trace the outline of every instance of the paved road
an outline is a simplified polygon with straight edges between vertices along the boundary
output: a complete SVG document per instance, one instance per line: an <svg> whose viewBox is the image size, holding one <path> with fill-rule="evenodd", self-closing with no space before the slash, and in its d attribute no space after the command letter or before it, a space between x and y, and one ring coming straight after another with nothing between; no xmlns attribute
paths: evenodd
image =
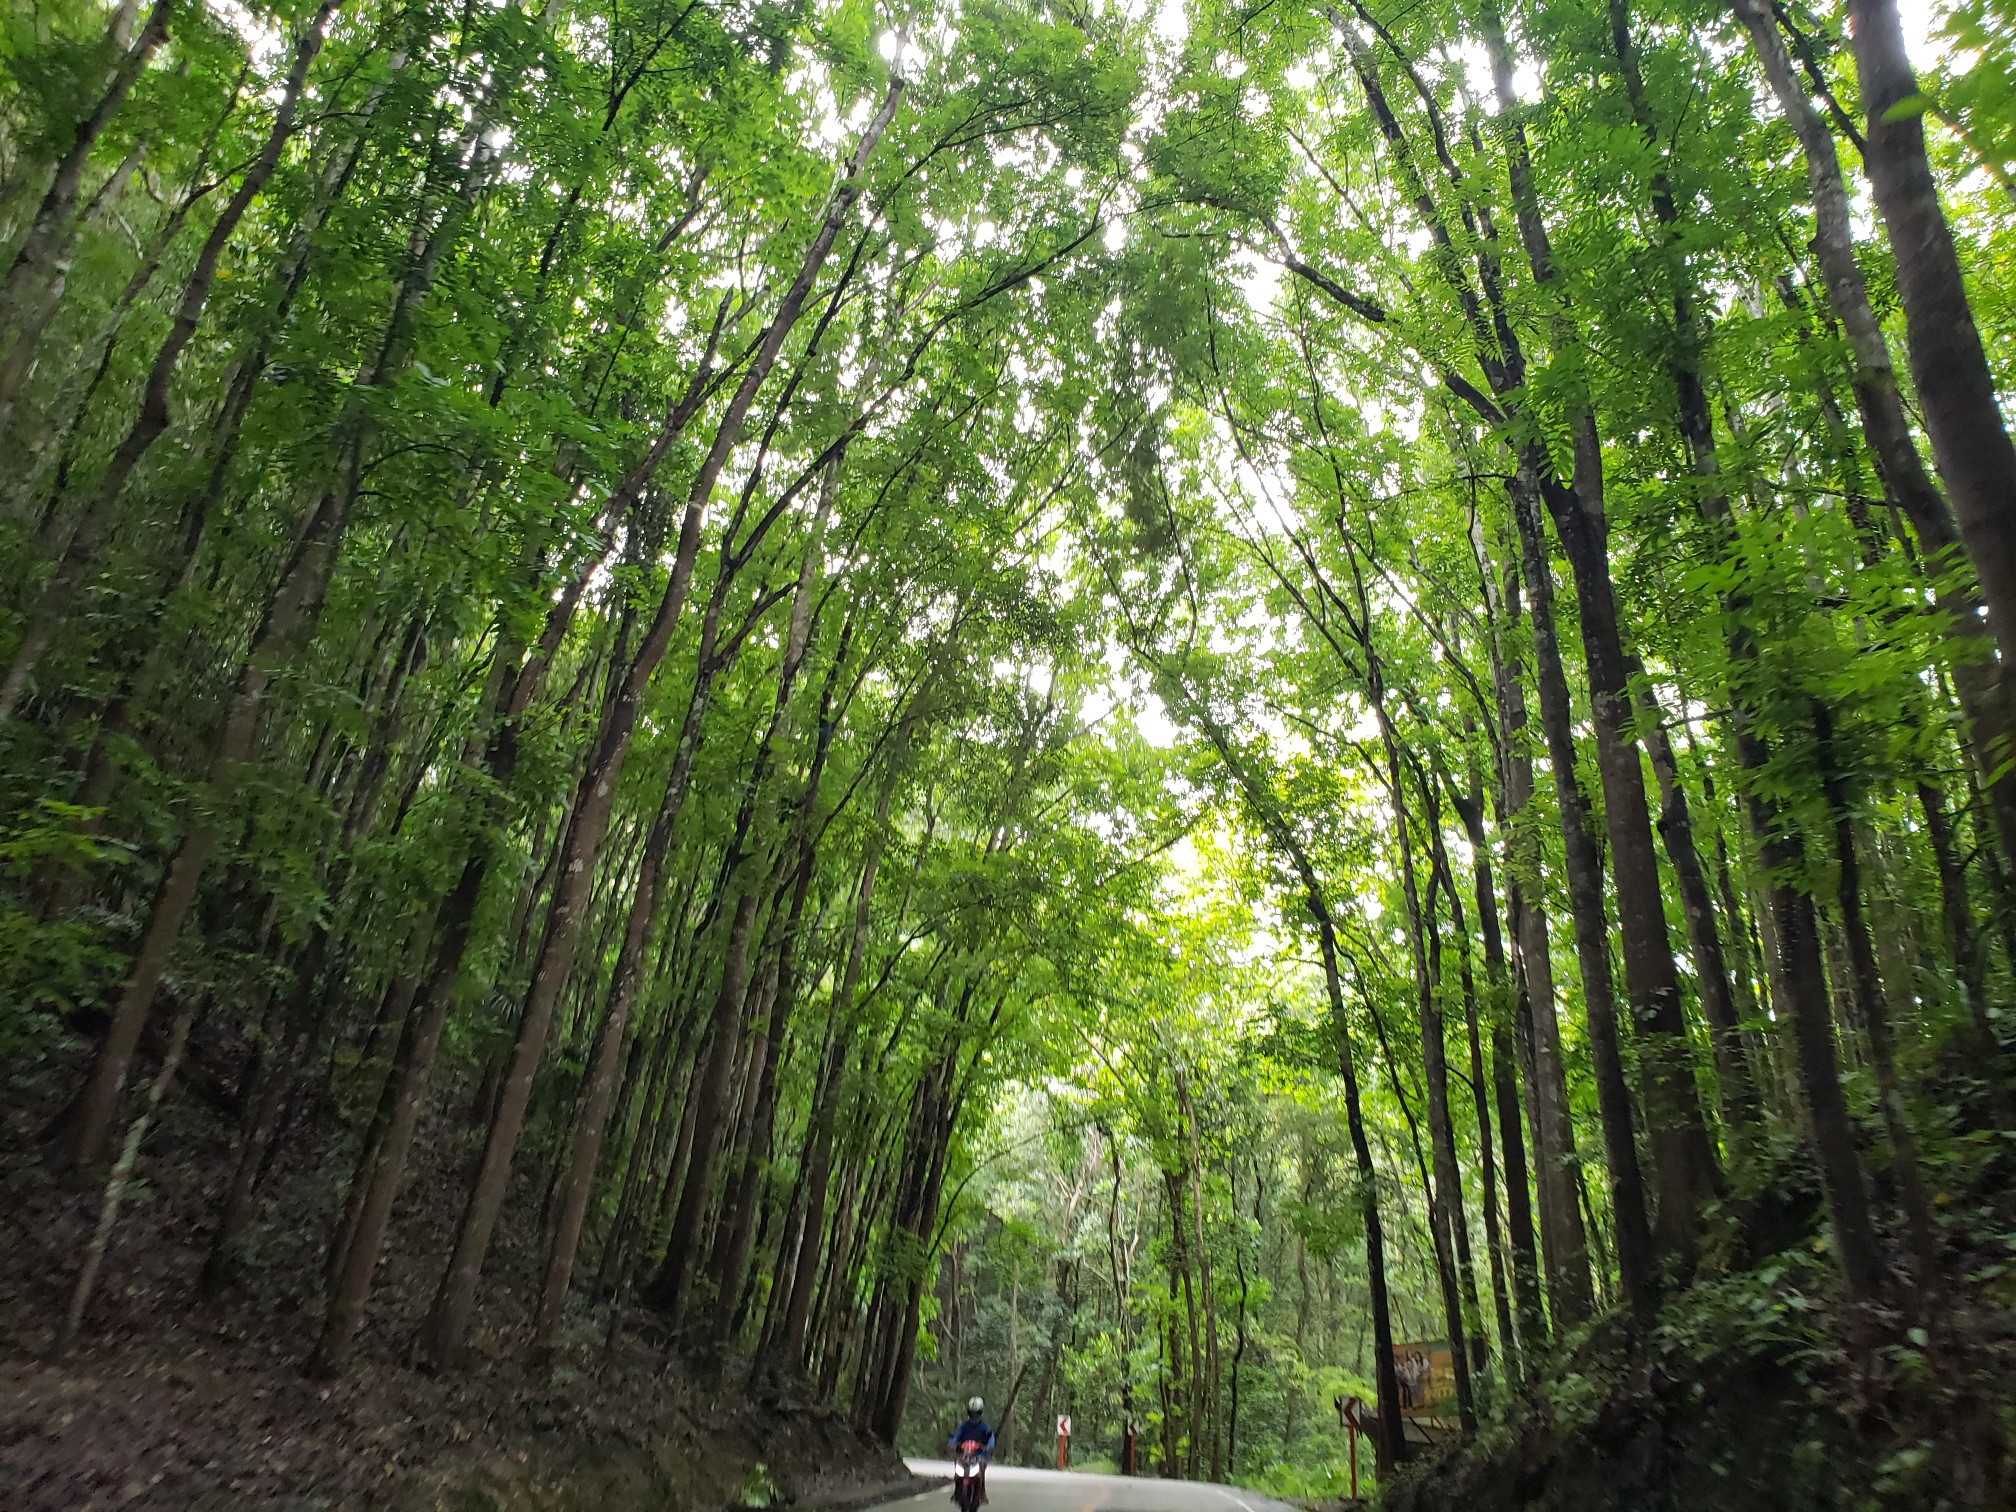
<svg viewBox="0 0 2016 1512"><path fill-rule="evenodd" d="M1198 1483L995 1466L989 1469L987 1512L1296 1512L1292 1507L1247 1490ZM905 1508L928 1509L951 1506L949 1488L927 1492L892 1505ZM913 1460L908 1465L918 1475L950 1478L951 1466L944 1462Z"/></svg>

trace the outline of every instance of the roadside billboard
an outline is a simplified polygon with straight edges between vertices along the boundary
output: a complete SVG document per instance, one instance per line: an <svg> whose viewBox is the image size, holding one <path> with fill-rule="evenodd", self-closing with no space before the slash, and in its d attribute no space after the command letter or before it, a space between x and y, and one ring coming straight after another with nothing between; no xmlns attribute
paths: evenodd
<svg viewBox="0 0 2016 1512"><path fill-rule="evenodd" d="M1455 1432L1459 1426L1456 1410L1453 1354L1446 1340L1395 1343L1393 1351L1401 1414L1411 1440L1438 1440L1442 1434Z"/></svg>

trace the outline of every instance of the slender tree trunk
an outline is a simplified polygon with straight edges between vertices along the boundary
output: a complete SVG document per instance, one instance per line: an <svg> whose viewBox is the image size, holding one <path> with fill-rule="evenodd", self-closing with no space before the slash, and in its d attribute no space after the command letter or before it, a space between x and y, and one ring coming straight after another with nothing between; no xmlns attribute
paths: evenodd
<svg viewBox="0 0 2016 1512"><path fill-rule="evenodd" d="M920 1169L913 1197L896 1223L911 1244L924 1247L923 1259L929 1264L941 1200L946 1160L957 1119L957 1103L950 1090L960 1048L955 1038L938 1070L926 1107L930 1116L919 1125L914 1143L921 1147ZM884 1444L894 1444L900 1431L914 1361L925 1274L913 1274L904 1286L903 1302L894 1314L897 1324L884 1383L877 1395L872 1427ZM969 984L965 996L969 1002L973 991Z"/></svg>
<svg viewBox="0 0 2016 1512"><path fill-rule="evenodd" d="M1225 1459L1233 1477L1238 1475L1238 1434L1240 1374L1248 1347L1249 1280L1243 1242L1235 1236L1234 1259L1239 1295L1235 1335L1236 1341L1231 1374L1230 1405ZM1254 1213L1255 1229L1260 1229L1262 1218L1259 1185L1256 1175ZM1233 1184L1233 1206L1236 1212L1238 1206L1236 1180Z"/></svg>
<svg viewBox="0 0 2016 1512"><path fill-rule="evenodd" d="M1696 1093L1635 733L1622 630L1608 560L1601 450L1586 396L1570 413L1574 469L1568 486L1557 478L1545 451L1529 441L1522 444L1513 492L1534 612L1537 651L1542 620L1551 621L1551 583L1539 588L1532 568L1547 564L1535 504L1544 502L1569 561L1578 602L1627 993L1636 1026L1651 1153L1659 1192L1657 1243L1651 1232L1616 1035L1614 997L1606 987L1588 1002L1618 1223L1619 1270L1633 1310L1647 1313L1657 1300L1659 1258L1691 1266L1696 1211L1716 1194L1719 1176ZM1518 229L1535 284L1561 294L1547 227L1536 195L1502 22L1494 7L1482 18L1501 116L1508 120L1507 147ZM1594 859L1593 847L1568 862L1571 898L1586 895L1576 907L1578 946L1590 921L1601 921L1601 881L1579 876ZM1539 666L1544 724L1559 785L1566 711L1542 652ZM1557 343L1577 342L1564 302L1555 319ZM1508 350L1505 379L1524 380L1524 357ZM1501 318L1501 343L1516 339ZM1587 823L1587 809L1577 794L1573 803Z"/></svg>
<svg viewBox="0 0 2016 1512"><path fill-rule="evenodd" d="M219 836L217 826L234 789L241 765L252 753L266 696L275 678L300 655L317 621L334 567L344 519L331 498L331 507L318 510L297 544L240 673L209 763L213 813L194 815L164 875L151 908L147 928L75 1112L64 1153L68 1161L88 1167L102 1158L128 1067L160 981L166 971Z"/></svg>
<svg viewBox="0 0 2016 1512"><path fill-rule="evenodd" d="M1513 1302L1517 1318L1516 1334L1502 1323L1508 1379L1516 1381L1522 1374L1522 1355L1514 1355L1514 1341L1527 1357L1538 1350L1546 1334L1518 1089L1518 1067L1509 1024L1512 991L1498 912L1489 843L1484 829L1481 781L1473 770L1470 793L1456 800L1471 849L1475 899L1486 966L1487 1014L1490 1027L1492 1095L1496 1106L1505 1180L1507 1233ZM1480 1073L1473 1067L1480 1106L1485 1098ZM1487 1149L1491 1138L1480 1108L1480 1126Z"/></svg>
<svg viewBox="0 0 2016 1512"><path fill-rule="evenodd" d="M335 1376L345 1362L370 1293L394 1202L404 1181L407 1157L424 1107L427 1084L446 1021L456 999L456 983L488 869L489 847L479 840L442 909L444 928L432 971L409 1024L411 1037L394 1088L387 1086L391 1104L378 1154L359 1167L355 1224L341 1250L319 1341L305 1368L312 1377Z"/></svg>
<svg viewBox="0 0 2016 1512"><path fill-rule="evenodd" d="M1397 738L1386 715L1381 690L1375 682L1371 695L1386 755L1385 775L1399 852L1402 893L1407 913L1422 1050L1433 1174L1428 1193L1432 1246L1455 1375L1459 1417L1465 1434L1475 1434L1477 1422L1468 1339L1454 1245L1458 1225L1463 1223L1452 1122L1449 1109L1446 1034L1428 954L1431 925L1421 903L1414 861L1411 823Z"/></svg>
<svg viewBox="0 0 2016 1512"><path fill-rule="evenodd" d="M825 1234L829 1190L833 1177L834 1129L849 1043L843 1033L833 1041L823 1066L810 1117L807 1152L801 1164L805 1193L805 1210L797 1247L780 1270L780 1283L789 1287L783 1320L770 1361L779 1370L801 1372L810 1367L805 1354L806 1334Z"/></svg>
<svg viewBox="0 0 2016 1512"><path fill-rule="evenodd" d="M4 429L18 395L18 387L33 366L29 359L59 302L74 252L77 205L92 151L168 33L175 0L156 0L139 34L121 52L97 100L76 125L19 247L0 284L0 337L11 330L14 338L0 367L12 380L0 393L0 429Z"/></svg>
<svg viewBox="0 0 2016 1512"><path fill-rule="evenodd" d="M1892 358L1855 255L1853 222L1833 132L1808 101L1768 0L1729 0L1750 35L1767 81L1801 143L1817 225L1813 248L1821 268L1829 305L1840 324L1852 359L1852 385L1864 434L1889 497L1910 521L1925 554L1949 635L1956 639L1955 680L1967 715L1971 756L1987 782L2004 858L2016 864L2016 772L2009 769L2015 749L2008 691L1986 643L2012 644L2004 609L1991 603L1993 624L1981 622L1975 583L1967 580L1960 558L1974 555L1980 530L1964 535L1921 458L1900 393ZM1902 178L1900 209L1915 208L1926 236L1944 236L1943 219L1929 177L1919 178L1906 162L1914 144L1922 166L1922 124L1914 115L1871 147L1885 153L1886 175ZM1931 282L1952 257L1949 237L1943 254L1927 242L1918 270ZM1974 338L1970 324L1949 338L1963 347ZM1972 381L1954 374L1964 404Z"/></svg>
<svg viewBox="0 0 2016 1512"><path fill-rule="evenodd" d="M144 387L139 412L95 486L52 577L31 611L6 672L0 675L0 722L13 716L34 667L53 641L65 613L72 609L131 472L170 424L170 390L182 354L200 324L225 246L277 167L286 144L295 132L297 111L311 65L321 49L327 25L340 0L325 0L295 45L292 65L284 83L278 108L261 149L214 222L185 284L168 333L157 351Z"/></svg>
<svg viewBox="0 0 2016 1512"><path fill-rule="evenodd" d="M1884 1128L1890 1144L1890 1170L1906 1222L1920 1289L1931 1287L1938 1281L1938 1245L1930 1204L1925 1191L1917 1143L1896 1069L1894 1036L1863 903L1860 860L1855 842L1855 825L1830 711L1818 700L1813 707L1816 737L1823 766L1825 795L1833 816L1837 904L1849 962L1848 985L1868 1040Z"/></svg>
<svg viewBox="0 0 2016 1512"><path fill-rule="evenodd" d="M1505 743L1502 755L1508 856L1508 906L1518 958L1513 1008L1515 1031L1530 1056L1529 1086L1542 1250L1546 1268L1546 1292L1557 1328L1573 1328L1594 1311L1587 1242L1570 1182L1571 1172L1579 1167L1560 1045L1549 928L1540 900L1542 879L1538 837L1528 816L1535 785L1532 759L1526 748L1528 718L1519 669L1504 653L1502 632L1494 625L1491 644L1495 694ZM1516 565L1507 565L1503 609L1505 621L1515 624L1521 616L1520 571ZM1493 582L1493 567L1478 530L1473 529L1473 547L1488 596Z"/></svg>
<svg viewBox="0 0 2016 1512"><path fill-rule="evenodd" d="M1854 1124L1843 1090L1818 919L1811 892L1802 885L1806 859L1799 838L1753 788L1748 801L1773 916L1778 982L1791 1023L1796 1071L1819 1163L1837 1258L1855 1303L1867 1306L1879 1300L1885 1276ZM1747 724L1738 723L1737 744L1746 770L1756 774L1770 757L1767 748Z"/></svg>
<svg viewBox="0 0 2016 1512"><path fill-rule="evenodd" d="M1368 1288L1371 1298L1378 1433L1374 1442L1380 1475L1410 1458L1402 1421L1394 1349L1394 1335L1379 1204L1377 1173L1367 1136L1351 1034L1341 986L1334 926L1322 897L1311 887L1305 900L1317 924L1333 1030L1337 1038L1340 1071L1345 1084L1347 1122L1353 1151L1365 1232Z"/></svg>
<svg viewBox="0 0 2016 1512"><path fill-rule="evenodd" d="M1164 1170L1171 1229L1172 1294L1180 1280L1188 1345L1185 1380L1187 1388L1183 1393L1185 1431L1183 1465L1186 1478L1197 1479L1208 1397L1191 1253L1191 1232L1185 1221L1185 1180L1182 1171ZM1032 1436L1040 1436L1041 1393L1035 1406L1039 1416L1032 1426ZM1052 1367L1046 1360L1044 1381L1046 1390Z"/></svg>
<svg viewBox="0 0 2016 1512"><path fill-rule="evenodd" d="M833 1400L843 1360L835 1334L853 1299L850 1278L858 1245L861 1220L863 1174L849 1165L837 1201L833 1243L828 1253L809 1336L807 1370L817 1363L819 1397Z"/></svg>
<svg viewBox="0 0 2016 1512"><path fill-rule="evenodd" d="M357 1228L361 1208L392 1117L412 1049L417 1024L412 1009L425 965L424 948L432 933L432 912L416 926L407 965L387 991L361 1063L368 1068L384 1065L371 1101L372 1113L359 1144L358 1156L325 1263L324 1292L334 1293ZM382 1039L388 1025L396 1019L398 1035L390 1060L383 1056Z"/></svg>
<svg viewBox="0 0 2016 1512"><path fill-rule="evenodd" d="M697 1026L699 1036L694 1046L699 1061L689 1069L682 1090L682 1108L672 1151L641 1249L645 1256L662 1255L662 1240L669 1232L673 1215L692 1158L700 1100L695 1096L703 1069L710 1061L713 1041L711 1031L711 1000L703 1022Z"/></svg>
<svg viewBox="0 0 2016 1512"><path fill-rule="evenodd" d="M1490 1098L1487 1094L1480 1015L1467 927L1446 848L1438 831L1434 837L1436 866L1450 905L1451 924L1459 950L1459 968L1469 1063L1468 1082L1478 1126L1478 1154L1483 1195L1483 1213L1494 1313L1507 1380L1516 1380L1519 1373L1511 1291L1507 1282L1511 1265L1501 1222Z"/></svg>
<svg viewBox="0 0 2016 1512"><path fill-rule="evenodd" d="M183 1061L198 1002L192 996L178 1007L161 1065L149 1085L145 1102L130 1124L119 1155L107 1179L95 1228L55 1341L56 1353L63 1354L77 1338L104 1264L116 1222L137 1164L142 1144Z"/></svg>
<svg viewBox="0 0 2016 1512"><path fill-rule="evenodd" d="M1940 882L1942 920L1947 948L1972 1026L1980 1073L1986 1084L1990 1106L2001 1128L2016 1127L2016 1109L2012 1111L2007 1058L1988 1008L1984 952L1969 894L1965 868L1959 854L1943 794L1926 783L1919 783L1917 794Z"/></svg>
<svg viewBox="0 0 2016 1512"><path fill-rule="evenodd" d="M422 928L426 936L440 930L417 1010L406 1013L396 1066L384 1089L375 1123L383 1132L367 1138L330 1261L329 1302L319 1342L306 1368L315 1376L333 1376L346 1358L370 1291L392 1206L404 1179L406 1158L421 1113L435 1052L459 992L461 972L498 842L489 829L516 773L519 746L517 723L543 686L547 661L524 657L522 643L502 629L482 702L485 718L464 746L463 764L481 770L488 779L474 803L466 840L467 858L457 884ZM547 639L571 621L576 601L565 593L547 612ZM416 937L413 950L424 952L423 938Z"/></svg>
<svg viewBox="0 0 2016 1512"><path fill-rule="evenodd" d="M712 1051L692 1092L695 1126L693 1144L665 1256L646 1293L646 1299L677 1324L683 1320L699 1258L700 1231L711 1192L713 1169L724 1138L730 1079L740 1043L745 1004L749 947L763 889L752 879L743 883L730 932L721 985L712 1015Z"/></svg>
<svg viewBox="0 0 2016 1512"><path fill-rule="evenodd" d="M1564 859L1593 1060L1618 1233L1619 1268L1625 1291L1634 1309L1649 1311L1656 1298L1654 1255L1636 1144L1636 1120L1624 1069L1610 969L1607 921L1603 904L1601 867L1590 825L1589 806L1579 786L1568 689L1554 632L1552 572L1545 551L1531 460L1523 461L1513 495L1530 609L1543 728L1554 776L1564 841Z"/></svg>
<svg viewBox="0 0 2016 1512"><path fill-rule="evenodd" d="M1632 1307L1645 1312L1656 1299L1658 1264L1667 1260L1684 1274L1692 1265L1698 1212L1718 1194L1719 1174L1699 1102L1667 923L1632 707L1626 658L1609 567L1606 524L1603 518L1600 450L1591 418L1584 416L1579 432L1575 487L1564 490L1542 478L1540 491L1571 564L1580 616L1627 992L1633 1016L1646 1128L1658 1193L1652 1250L1625 1258L1639 1244L1635 1216L1619 1219L1620 1268Z"/></svg>
<svg viewBox="0 0 2016 1512"><path fill-rule="evenodd" d="M1722 1095L1722 1118L1732 1135L1748 1139L1756 1130L1759 1111L1742 1040L1741 1019L1736 1007L1714 905L1693 833L1691 814L1662 712L1648 687L1641 685L1638 694L1647 748L1661 792L1661 808L1657 823L1678 885L1702 1011L1707 1022ZM1632 670L1642 679L1642 666Z"/></svg>
<svg viewBox="0 0 2016 1512"><path fill-rule="evenodd" d="M1223 1479L1224 1462L1221 1434L1221 1370L1216 1299L1204 1222L1203 1162L1195 1111L1181 1067L1174 1071L1176 1093L1188 1150L1187 1177L1190 1192L1191 1234L1204 1304L1204 1390L1200 1393L1201 1425L1208 1455L1209 1479L1215 1483Z"/></svg>
<svg viewBox="0 0 2016 1512"><path fill-rule="evenodd" d="M871 908L888 833L898 765L893 762L881 788L858 883L847 957L829 1009L834 1040L813 1107L808 1132L808 1155L803 1169L807 1195L807 1215L792 1273L790 1296L776 1355L777 1366L790 1371L810 1367L803 1350L832 1174L836 1122L852 1030L853 1006L865 969L872 924ZM907 745L910 714L898 723L897 744Z"/></svg>
<svg viewBox="0 0 2016 1512"><path fill-rule="evenodd" d="M361 1160L331 1262L330 1296L322 1333L307 1367L311 1375L331 1376L341 1369L368 1298L394 1201L405 1176L405 1165L443 1029L460 991L462 968L499 841L489 830L516 773L519 744L517 723L541 691L551 659L545 652L565 633L578 603L578 592L564 591L548 611L540 646L525 657L522 643L502 628L483 700L485 720L464 746L463 764L481 770L488 781L473 804L464 871L438 911L439 933L432 965L402 1039L402 1057L383 1095L383 1136L376 1153ZM594 563L584 562L573 580L578 587ZM526 560L536 568L536 552Z"/></svg>
<svg viewBox="0 0 2016 1512"><path fill-rule="evenodd" d="M1395 1368L1391 1302L1387 1279L1385 1244L1380 1218L1377 1172L1367 1134L1348 1013L1343 995L1335 925L1315 870L1293 829L1283 822L1278 809L1236 756L1230 741L1204 706L1191 702L1189 709L1265 824L1272 839L1293 866L1304 891L1304 902L1317 928L1340 1071L1345 1087L1347 1121L1353 1148L1363 1216L1375 1352L1374 1368L1380 1429L1375 1442L1380 1473L1408 1458Z"/></svg>
<svg viewBox="0 0 2016 1512"><path fill-rule="evenodd" d="M535 1369L549 1362L552 1341L563 1314L573 1266L593 1186L605 1125L614 1100L618 1069L645 945L634 904L615 979L589 1054L587 1075L566 1154L559 1215L555 1221L539 1308L535 1318L530 1349ZM647 877L655 867L648 843L643 868ZM648 918L652 911L647 901L641 911ZM640 878L639 897L648 892Z"/></svg>
<svg viewBox="0 0 2016 1512"><path fill-rule="evenodd" d="M716 1301L706 1325L705 1342L718 1345L732 1336L736 1319L736 1300L740 1292L761 1200L761 1179L768 1162L784 1031L788 1026L789 1002L780 1001L782 963L773 956L754 995L757 1001L748 1038L749 1060L744 1086L744 1134L727 1165L720 1216L708 1266ZM794 929L798 921L794 918L784 927Z"/></svg>
<svg viewBox="0 0 2016 1512"><path fill-rule="evenodd" d="M530 1347L535 1365L547 1359L564 1307L615 1085L622 1043L630 1012L641 984L658 897L666 880L675 829L688 790L692 765L718 672L713 646L722 590L717 588L702 635L699 672L660 807L646 839L606 1005L589 1062L589 1069L567 1156L567 1172ZM522 1027L517 1054L535 1059L544 1051L543 1025L538 1038L530 1041ZM472 1270L462 1311L473 1304L474 1274ZM513 1144L524 1117L520 1109L516 1127L507 1131Z"/></svg>
<svg viewBox="0 0 2016 1512"><path fill-rule="evenodd" d="M1848 13L1866 122L1865 164L1896 261L1912 371L1926 431L1952 499L1960 534L1973 561L2003 657L2005 694L2010 682L2009 664L2016 659L2016 454L1998 404L1995 385L1968 300L1958 257L1926 153L1920 89L1909 60L1895 0L1851 0Z"/></svg>
<svg viewBox="0 0 2016 1512"><path fill-rule="evenodd" d="M646 1104L629 1149L626 1171L613 1221L603 1237L594 1284L604 1294L620 1290L619 1279L630 1268L630 1252L640 1232L648 1230L648 1218L641 1215L650 1188L655 1187L661 1164L669 1158L668 1139L676 1144L679 1120L669 1117L680 1072L684 1070L698 1015L692 1008L694 974L701 954L696 944L686 950L688 959L673 1002L680 1005L676 1031L671 1022L674 1009L668 1008L657 1029L657 1042L643 1095ZM686 930L689 911L681 909L676 927Z"/></svg>
<svg viewBox="0 0 2016 1512"><path fill-rule="evenodd" d="M739 1172L731 1176L729 1188L729 1241L718 1255L717 1290L724 1298L736 1287L747 1260L751 1221L761 1172L768 1159L781 1052L798 997L798 950L816 862L815 814L834 731L830 715L834 690L850 634L843 630L841 647L833 662L819 700L819 722L805 787L797 805L790 900L766 996L768 1007L756 1041L762 1064L749 1143ZM822 537L834 500L839 468L838 460L828 468L810 540L803 558L786 637L772 719L772 732L786 719L809 639L813 612L813 590L822 560ZM758 783L771 745L767 735L758 755ZM729 1320L724 1306L715 1312L715 1343L721 1339L720 1324ZM886 806L877 819L886 820Z"/></svg>

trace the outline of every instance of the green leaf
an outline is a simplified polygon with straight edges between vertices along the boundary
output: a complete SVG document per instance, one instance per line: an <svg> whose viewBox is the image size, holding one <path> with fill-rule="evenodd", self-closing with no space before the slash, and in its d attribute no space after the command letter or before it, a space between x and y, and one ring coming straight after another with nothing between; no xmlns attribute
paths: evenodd
<svg viewBox="0 0 2016 1512"><path fill-rule="evenodd" d="M1935 108L1936 101L1922 93L1915 93L1894 103L1882 113L1881 120L1887 125L1918 118Z"/></svg>

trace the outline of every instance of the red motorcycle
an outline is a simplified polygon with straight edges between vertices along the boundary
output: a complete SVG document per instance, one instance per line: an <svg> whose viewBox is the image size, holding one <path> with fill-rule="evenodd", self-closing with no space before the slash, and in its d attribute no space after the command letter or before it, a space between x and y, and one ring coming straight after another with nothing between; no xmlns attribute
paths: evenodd
<svg viewBox="0 0 2016 1512"><path fill-rule="evenodd" d="M986 1499L984 1490L985 1446L976 1440L966 1440L959 1444L955 1462L952 1495L959 1512L976 1512Z"/></svg>

